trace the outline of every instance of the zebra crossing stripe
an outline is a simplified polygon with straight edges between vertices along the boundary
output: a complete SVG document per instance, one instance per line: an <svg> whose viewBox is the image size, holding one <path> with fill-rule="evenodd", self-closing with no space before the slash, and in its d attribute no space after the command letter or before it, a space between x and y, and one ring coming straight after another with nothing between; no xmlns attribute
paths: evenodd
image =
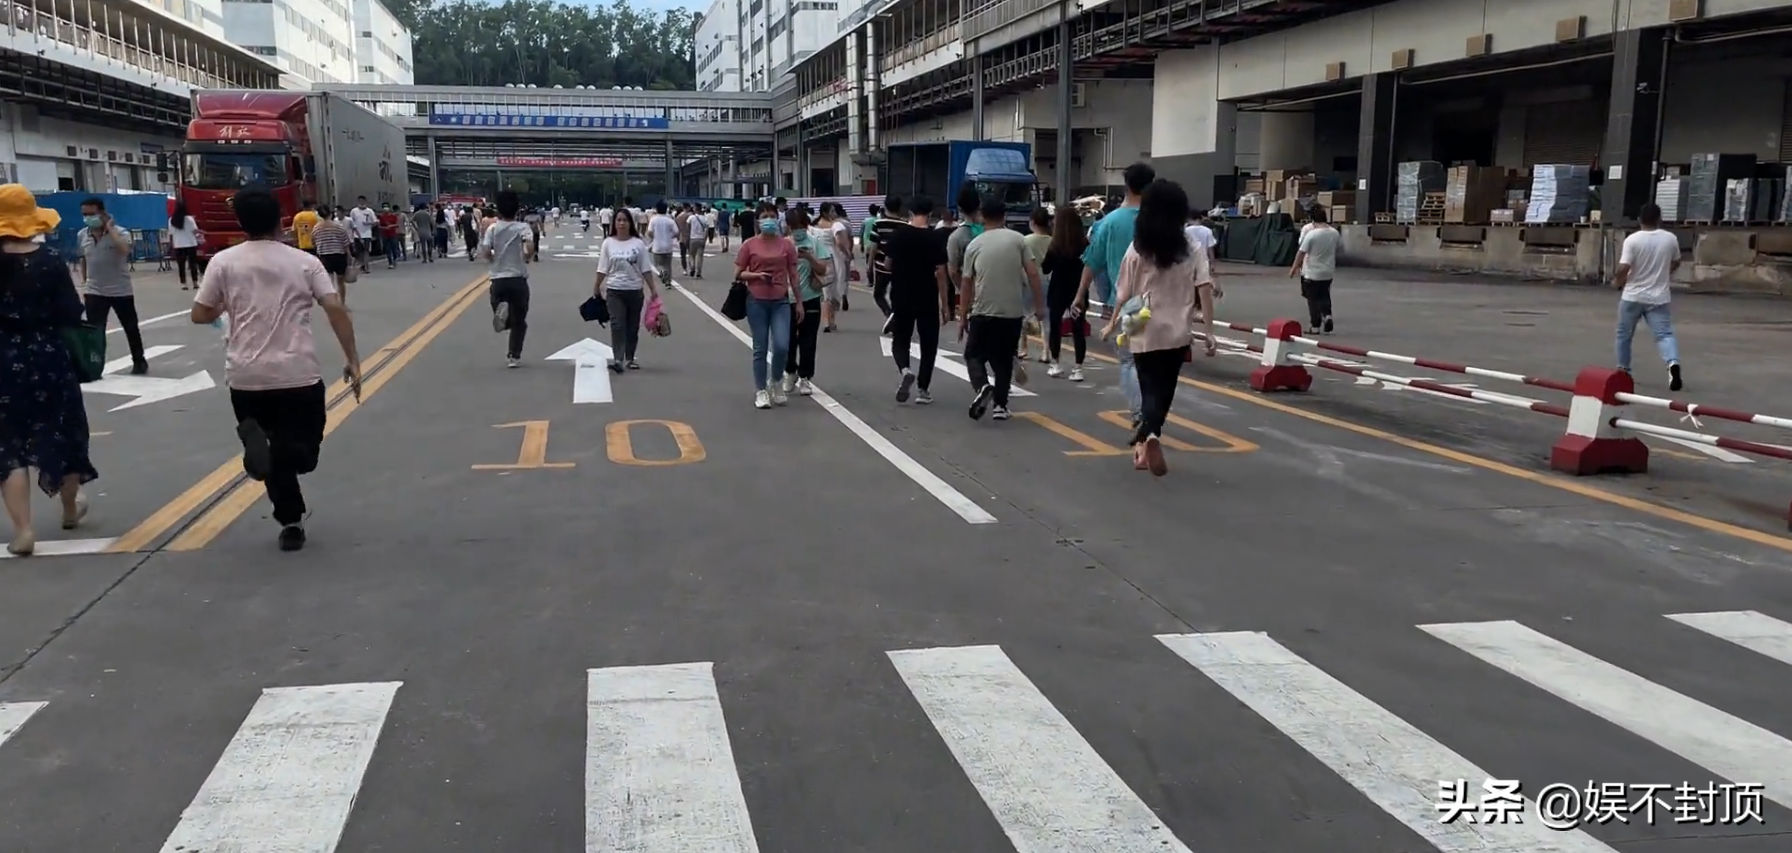
<svg viewBox="0 0 1792 853"><path fill-rule="evenodd" d="M996 645L888 652L893 664L1015 847L1026 853L1188 853L1188 848L1177 839Z"/></svg>
<svg viewBox="0 0 1792 853"><path fill-rule="evenodd" d="M1581 831L1561 832L1546 828L1540 821L1476 824L1465 819L1443 824L1438 807L1440 781L1462 779L1475 786L1492 775L1259 631L1224 633L1159 635L1161 642L1349 783L1376 805L1444 853L1615 853L1613 849Z"/></svg>
<svg viewBox="0 0 1792 853"><path fill-rule="evenodd" d="M1419 628L1529 683L1735 782L1764 785L1764 796L1784 805L1792 805L1792 742L1779 735L1585 653L1511 620L1494 622L1423 625Z"/></svg>
<svg viewBox="0 0 1792 853"><path fill-rule="evenodd" d="M163 853L252 850L258 853L330 853L339 842L400 682L386 682L266 689L257 701L161 849Z"/></svg>
<svg viewBox="0 0 1792 853"><path fill-rule="evenodd" d="M1792 664L1792 624L1780 620L1755 611L1732 611L1700 613L1670 614L1668 618L1710 635L1727 641L1783 663Z"/></svg>
<svg viewBox="0 0 1792 853"><path fill-rule="evenodd" d="M735 763L711 663L589 669L586 777L586 853L757 853L757 845Z"/></svg>
<svg viewBox="0 0 1792 853"><path fill-rule="evenodd" d="M4 745L31 717L45 706L46 702L16 702L14 703L0 703L0 746Z"/></svg>

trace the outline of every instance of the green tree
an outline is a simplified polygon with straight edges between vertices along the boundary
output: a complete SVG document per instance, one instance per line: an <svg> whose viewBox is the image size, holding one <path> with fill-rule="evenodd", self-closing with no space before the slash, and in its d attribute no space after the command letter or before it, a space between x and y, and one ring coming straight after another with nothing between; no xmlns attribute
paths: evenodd
<svg viewBox="0 0 1792 853"><path fill-rule="evenodd" d="M512 84L571 88L581 84L605 89L614 86L688 90L694 88L692 61L694 15L680 8L656 15L637 11L624 0L615 0L609 7L583 7L550 0L505 0L501 3L460 0L389 0L389 9L412 29L416 83L420 84L490 86Z"/></svg>

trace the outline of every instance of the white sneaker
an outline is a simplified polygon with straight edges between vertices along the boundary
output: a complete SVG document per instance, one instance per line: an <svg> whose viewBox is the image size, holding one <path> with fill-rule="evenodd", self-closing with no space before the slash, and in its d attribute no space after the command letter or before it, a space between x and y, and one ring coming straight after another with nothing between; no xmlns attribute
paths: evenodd
<svg viewBox="0 0 1792 853"><path fill-rule="evenodd" d="M770 395L771 403L777 406L785 406L788 402L788 397L786 393L781 390L773 390Z"/></svg>
<svg viewBox="0 0 1792 853"><path fill-rule="evenodd" d="M797 393L805 397L813 395L814 391L812 381L807 379L799 379L797 386Z"/></svg>
<svg viewBox="0 0 1792 853"><path fill-rule="evenodd" d="M521 361L519 358L511 357L507 359L507 367L513 369L521 367Z"/></svg>
<svg viewBox="0 0 1792 853"><path fill-rule="evenodd" d="M1084 375L1082 369L1079 367L1075 367L1070 372L1068 378L1070 382L1080 382L1084 381Z"/></svg>
<svg viewBox="0 0 1792 853"><path fill-rule="evenodd" d="M1063 376L1064 372L1060 365L1053 363L1047 368L1047 376L1051 378L1059 378Z"/></svg>
<svg viewBox="0 0 1792 853"><path fill-rule="evenodd" d="M767 391L761 390L756 392L754 404L757 409L767 409L771 408L771 400Z"/></svg>
<svg viewBox="0 0 1792 853"><path fill-rule="evenodd" d="M796 376L787 373L783 378L781 384L782 391L786 395L794 391L796 383Z"/></svg>

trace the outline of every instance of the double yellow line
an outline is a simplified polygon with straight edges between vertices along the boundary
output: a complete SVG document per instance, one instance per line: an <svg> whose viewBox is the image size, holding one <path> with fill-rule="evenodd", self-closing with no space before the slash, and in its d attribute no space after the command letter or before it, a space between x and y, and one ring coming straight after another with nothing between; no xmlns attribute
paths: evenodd
<svg viewBox="0 0 1792 853"><path fill-rule="evenodd" d="M202 549L266 494L264 486L248 479L242 468L242 455L236 455L119 538L106 550L110 553L128 553L149 550L172 530L179 533L159 550L188 551ZM356 401L349 383L340 379L327 388L327 417L324 432L327 436L478 301L489 278L483 275L462 288L382 348L363 360L363 383L361 399Z"/></svg>

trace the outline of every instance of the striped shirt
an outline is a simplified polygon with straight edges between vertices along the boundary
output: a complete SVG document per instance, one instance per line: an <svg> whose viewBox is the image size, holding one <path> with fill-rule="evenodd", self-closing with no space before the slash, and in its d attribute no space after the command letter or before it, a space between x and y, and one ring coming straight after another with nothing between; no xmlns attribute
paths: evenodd
<svg viewBox="0 0 1792 853"><path fill-rule="evenodd" d="M317 255L329 255L346 254L349 238L347 231L338 223L331 220L322 220L312 230L312 238Z"/></svg>

